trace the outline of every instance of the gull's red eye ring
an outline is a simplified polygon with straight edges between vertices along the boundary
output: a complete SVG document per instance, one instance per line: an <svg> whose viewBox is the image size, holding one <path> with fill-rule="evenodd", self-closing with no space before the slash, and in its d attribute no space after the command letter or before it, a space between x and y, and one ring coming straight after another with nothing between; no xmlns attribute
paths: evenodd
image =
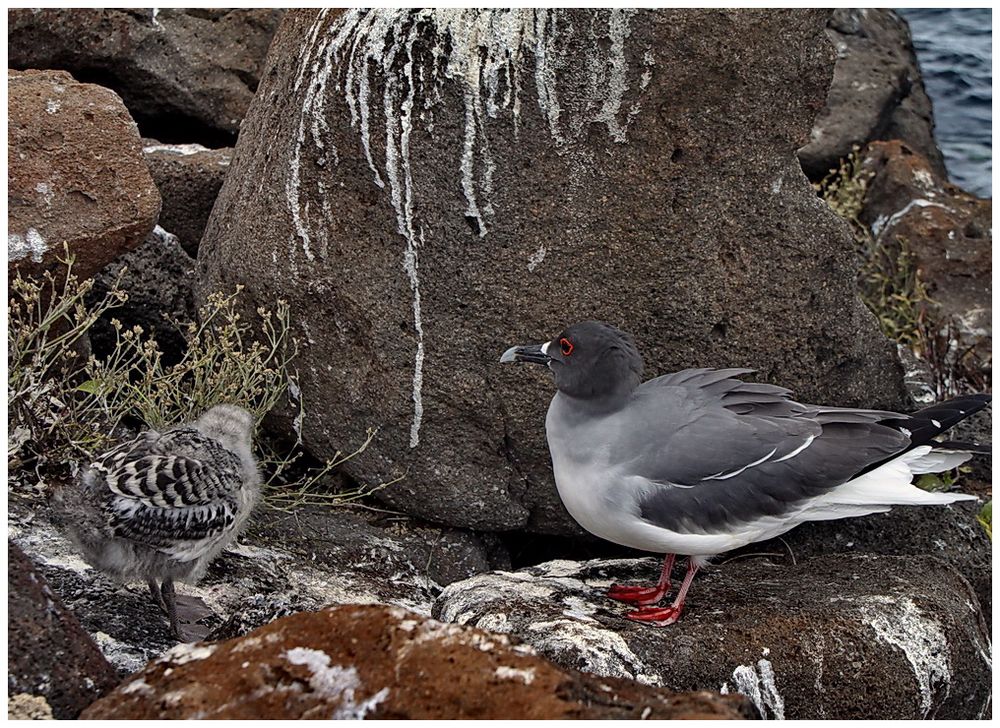
<svg viewBox="0 0 1000 728"><path fill-rule="evenodd" d="M561 351L564 356L570 356L574 349L574 345L568 338L562 337L559 342Z"/></svg>

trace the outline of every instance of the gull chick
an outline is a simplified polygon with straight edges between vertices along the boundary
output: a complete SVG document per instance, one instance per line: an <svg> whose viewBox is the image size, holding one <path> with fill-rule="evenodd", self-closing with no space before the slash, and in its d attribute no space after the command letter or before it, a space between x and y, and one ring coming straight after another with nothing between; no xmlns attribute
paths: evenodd
<svg viewBox="0 0 1000 728"><path fill-rule="evenodd" d="M884 411L809 405L793 401L790 390L767 384L742 382L738 377L753 372L747 369L689 369L642 382L643 361L631 337L608 323L589 321L571 326L546 344L510 347L499 361L540 363L551 369L557 389L546 416L546 432L558 493L571 516L588 532L617 544L666 555L659 582L653 587L613 585L608 596L640 607L626 615L632 620L659 625L677 621L695 573L714 555L781 535L803 522L837 519L887 511L894 505L935 505L975 499L973 495L927 492L912 484L915 475L951 470L988 446L938 441L938 435L987 405L990 395L972 395L937 404L910 415ZM671 607L654 607L669 591L671 570L676 554L689 556L686 576Z"/></svg>
<svg viewBox="0 0 1000 728"><path fill-rule="evenodd" d="M124 581L145 580L155 601L165 610L176 638L183 639L177 618L174 580L194 583L202 576L210 561L237 536L259 498L261 478L251 450L254 418L246 409L232 405L216 405L192 423L174 427L163 432L149 431L111 450L82 470L74 484L60 490L54 504L57 516L90 565Z"/></svg>

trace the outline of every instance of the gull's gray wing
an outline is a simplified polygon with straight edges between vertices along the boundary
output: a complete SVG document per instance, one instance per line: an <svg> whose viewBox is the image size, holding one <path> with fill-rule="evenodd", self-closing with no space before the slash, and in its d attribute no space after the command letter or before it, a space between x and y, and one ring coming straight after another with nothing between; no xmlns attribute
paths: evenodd
<svg viewBox="0 0 1000 728"><path fill-rule="evenodd" d="M667 375L641 385L630 408L630 420L636 431L622 438L621 454L628 462L627 472L643 477L656 485L639 498L640 515L656 525L680 532L705 533L725 531L730 525L783 514L911 446L908 436L880 422L906 419L904 415L882 411L810 406L793 401L789 390L771 385L745 382L735 378L750 371L695 369ZM630 449L629 443L643 443Z"/></svg>
<svg viewBox="0 0 1000 728"><path fill-rule="evenodd" d="M209 539L233 525L237 508L237 496L242 483L241 465L237 456L193 428L179 427L162 434L145 433L111 451L91 465L89 481L101 483L104 508L113 535L168 552L188 542Z"/></svg>

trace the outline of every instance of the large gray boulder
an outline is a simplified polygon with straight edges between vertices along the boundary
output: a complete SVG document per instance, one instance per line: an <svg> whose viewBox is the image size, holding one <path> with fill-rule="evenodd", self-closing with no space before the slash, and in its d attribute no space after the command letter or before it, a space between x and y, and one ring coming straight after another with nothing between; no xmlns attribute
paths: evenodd
<svg viewBox="0 0 1000 728"><path fill-rule="evenodd" d="M433 615L439 619L517 636L558 664L608 677L623 677L674 690L710 689L747 694L767 719L865 719L982 718L990 708L991 661L989 639L974 593L961 575L934 558L857 555L812 558L795 564L776 564L762 558L740 560L704 571L695 579L682 620L660 629L624 619L627 607L603 596L611 582L654 581L660 567L654 560L554 561L519 571L484 574L448 586L434 605Z"/></svg>
<svg viewBox="0 0 1000 728"><path fill-rule="evenodd" d="M976 519L976 515L990 496L981 492L976 482L964 476L958 480L957 489L979 495L983 501L961 502L944 507L898 507L887 513L872 514L865 517L806 523L773 541L750 545L740 552L722 558L739 558L748 553L766 553L783 554L792 562L836 552L854 555L931 556L949 565L966 579L976 594L987 625L991 624L992 602L992 550L990 540ZM990 458L977 458L974 463L988 462Z"/></svg>
<svg viewBox="0 0 1000 728"><path fill-rule="evenodd" d="M301 432L306 446L321 457L361 441L368 426L381 427L375 443L350 463L351 476L372 483L406 476L378 495L400 510L450 524L488 530L573 531L553 486L542 420L552 389L546 372L502 369L496 359L509 344L548 338L573 321L593 317L611 321L637 334L650 376L690 366L752 366L762 380L791 385L806 401L898 407L902 401L901 371L896 355L854 293L855 258L847 229L814 194L796 159L830 83L835 52L825 34L827 11L380 10L288 13L279 30L199 252L202 291L246 285L249 308L280 297L289 300L302 349L298 364L312 420Z"/></svg>

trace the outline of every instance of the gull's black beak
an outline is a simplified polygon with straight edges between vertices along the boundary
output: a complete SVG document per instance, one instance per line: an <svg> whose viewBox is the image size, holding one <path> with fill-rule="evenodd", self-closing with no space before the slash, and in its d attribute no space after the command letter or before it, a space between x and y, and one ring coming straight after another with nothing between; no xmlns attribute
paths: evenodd
<svg viewBox="0 0 1000 728"><path fill-rule="evenodd" d="M500 363L519 362L527 362L546 365L551 361L551 357L546 354L544 349L548 344L537 344L539 345L516 346L510 348L504 352L500 359Z"/></svg>

